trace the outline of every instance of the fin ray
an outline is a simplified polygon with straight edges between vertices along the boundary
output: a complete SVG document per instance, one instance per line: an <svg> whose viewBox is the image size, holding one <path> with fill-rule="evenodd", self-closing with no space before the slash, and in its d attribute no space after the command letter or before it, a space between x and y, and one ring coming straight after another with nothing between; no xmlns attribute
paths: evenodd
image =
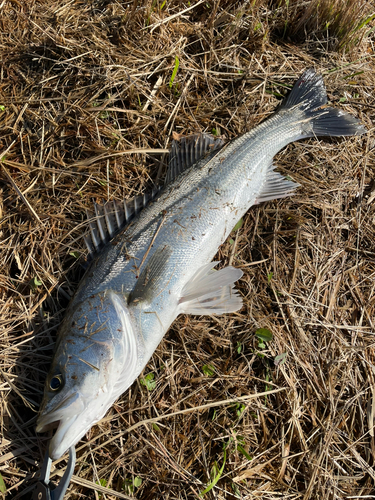
<svg viewBox="0 0 375 500"><path fill-rule="evenodd" d="M261 191L254 204L258 204L264 202L282 198L293 195L295 190L300 186L299 184L287 179L281 174L275 171L276 166L272 162L268 168L266 179Z"/></svg>
<svg viewBox="0 0 375 500"><path fill-rule="evenodd" d="M135 286L129 298L129 303L141 301L151 301L153 296L160 292L160 283L172 252L172 250L169 245L163 245L155 250L155 251L143 268L138 278Z"/></svg>
<svg viewBox="0 0 375 500"><path fill-rule="evenodd" d="M154 188L152 192L121 202L114 200L109 201L103 204L98 204L94 202L93 207L94 211L86 210L89 230L84 236L84 240L90 257L91 258L134 218L133 217L137 214L155 198L160 191L160 188Z"/></svg>
<svg viewBox="0 0 375 500"><path fill-rule="evenodd" d="M343 110L327 106L327 95L322 76L316 73L313 68L308 68L297 81L277 112L289 110L291 111L296 110L302 111L306 117L305 124L302 129L300 138L319 136L343 136L360 135L366 132L366 129L358 119Z"/></svg>
<svg viewBox="0 0 375 500"><path fill-rule="evenodd" d="M239 269L229 266L217 271L212 268L219 262L210 262L199 269L182 290L181 297L179 301L180 307L180 312L188 314L220 314L228 312L234 312L242 307L242 300L234 286L234 282L241 278L243 272Z"/></svg>
<svg viewBox="0 0 375 500"><path fill-rule="evenodd" d="M219 150L224 144L224 140L209 134L202 133L200 134L195 134L183 137L177 140L173 140L169 157L169 162L167 174L165 182L167 184L174 180L182 172L186 170L195 164L207 154Z"/></svg>

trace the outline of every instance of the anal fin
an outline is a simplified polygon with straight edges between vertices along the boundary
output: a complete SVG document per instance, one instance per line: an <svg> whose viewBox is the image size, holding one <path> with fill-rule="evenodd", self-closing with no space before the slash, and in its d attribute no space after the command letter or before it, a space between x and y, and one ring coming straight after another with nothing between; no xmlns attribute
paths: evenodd
<svg viewBox="0 0 375 500"><path fill-rule="evenodd" d="M282 175L275 171L276 166L271 163L268 169L266 179L261 191L255 202L255 204L276 199L287 197L294 194L295 189L299 187L299 184L287 179Z"/></svg>

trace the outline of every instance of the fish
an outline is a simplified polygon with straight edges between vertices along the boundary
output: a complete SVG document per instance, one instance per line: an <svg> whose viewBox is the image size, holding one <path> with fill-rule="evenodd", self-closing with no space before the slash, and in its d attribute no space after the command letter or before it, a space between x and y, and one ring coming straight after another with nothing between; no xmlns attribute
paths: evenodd
<svg viewBox="0 0 375 500"><path fill-rule="evenodd" d="M288 144L308 137L361 135L367 131L358 119L344 111L327 105L327 96L322 76L310 68L302 74L275 113L251 130L225 144L220 139L204 134L181 138L173 142L165 185L149 194L121 203L116 201L94 206L94 212L89 214L89 232L85 239L92 259L69 305L58 331L55 352L47 379L36 427L37 433L55 429L48 452L51 459L57 459L78 442L92 426L100 420L115 401L139 376L176 317L181 314L206 315L232 313L242 308L242 298L234 286L243 274L241 270L229 265L218 270L213 258L236 224L252 205L292 195L299 185L275 171L273 156Z"/></svg>

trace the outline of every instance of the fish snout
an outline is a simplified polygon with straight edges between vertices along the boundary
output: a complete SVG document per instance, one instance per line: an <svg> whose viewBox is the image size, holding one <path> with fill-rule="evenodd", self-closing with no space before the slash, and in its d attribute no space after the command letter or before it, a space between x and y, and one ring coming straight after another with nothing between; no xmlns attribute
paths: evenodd
<svg viewBox="0 0 375 500"><path fill-rule="evenodd" d="M60 402L51 401L44 403L37 420L36 432L41 433L57 427L63 419L74 414L80 413L83 409L82 401L81 403L78 392L74 392L65 396Z"/></svg>

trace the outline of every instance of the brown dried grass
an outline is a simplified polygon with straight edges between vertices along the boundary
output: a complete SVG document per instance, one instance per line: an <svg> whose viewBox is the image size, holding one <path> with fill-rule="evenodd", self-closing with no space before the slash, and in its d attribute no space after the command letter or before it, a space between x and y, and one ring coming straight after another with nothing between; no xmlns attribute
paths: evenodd
<svg viewBox="0 0 375 500"><path fill-rule="evenodd" d="M0 5L1 84L0 89L1 162L0 361L1 416L0 469L9 496L20 497L34 485L48 437L34 434L35 420L59 322L82 273L77 255L86 253L80 237L85 224L84 207L91 207L91 200L123 199L145 191L163 176L172 132L216 131L231 139L266 118L279 102L276 97L309 65L324 73L330 101L360 117L370 132L361 138L304 141L290 145L276 157L277 165L302 185L294 197L250 209L240 230L219 249L219 258L246 271L239 285L245 305L237 314L212 318L182 316L175 322L144 371L155 374L156 388L149 392L138 380L78 446L77 468L66 498L122 498L131 493L123 488L138 476L143 482L133 492L141 500L197 498L223 463L223 444L227 444L223 475L205 498L322 499L374 498L374 413L375 209L373 133L374 106L374 21L356 30L365 13L357 9L358 2L349 2L345 11L337 0L320 2L320 16L313 18L318 2L257 2L203 1L192 6L178 1L102 1L4 0ZM269 329L274 337L262 350L254 333L260 327ZM280 388L285 390L247 400L241 397ZM180 66L173 85L169 84L177 56ZM274 364L276 355L286 353L285 364ZM62 458L53 473L57 478L66 461ZM203 365L212 365L214 376L204 374ZM343 25L342 17L359 21ZM157 424L143 421L158 417ZM232 398L239 403L221 403Z"/></svg>

